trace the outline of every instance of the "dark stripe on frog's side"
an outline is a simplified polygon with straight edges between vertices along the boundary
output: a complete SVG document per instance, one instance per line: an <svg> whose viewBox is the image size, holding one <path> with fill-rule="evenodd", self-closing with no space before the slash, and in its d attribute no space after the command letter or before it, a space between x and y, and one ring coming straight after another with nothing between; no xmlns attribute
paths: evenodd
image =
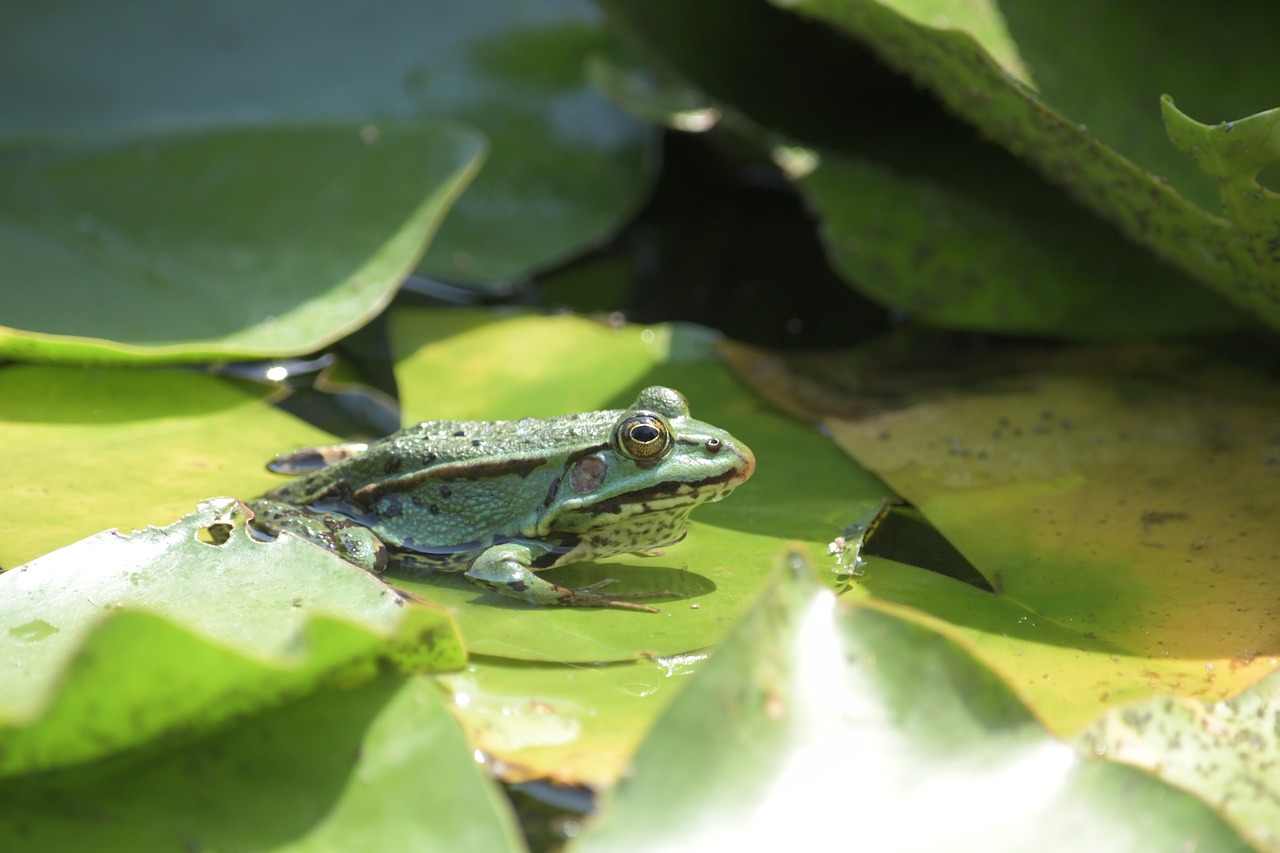
<svg viewBox="0 0 1280 853"><path fill-rule="evenodd" d="M611 499L603 500L582 508L580 512L592 514L610 513L615 514L621 513L624 507L651 500L677 496L681 487L689 487L694 495L704 488L738 479L742 473L735 469L730 469L722 474L696 481L671 480L661 482L649 487L632 491Z"/></svg>
<svg viewBox="0 0 1280 853"><path fill-rule="evenodd" d="M564 476L562 475L555 478L552 482L543 503L543 507L550 507L555 499Z"/></svg>
<svg viewBox="0 0 1280 853"><path fill-rule="evenodd" d="M461 480L475 480L508 475L526 477L547 463L547 458L532 457L517 461L499 460L490 462L448 463L437 465L392 479L369 483L355 490L351 497L354 502L368 508L386 495L410 491L425 482L432 481L454 482Z"/></svg>
<svg viewBox="0 0 1280 853"><path fill-rule="evenodd" d="M419 479L431 479L445 481L476 480L509 475L515 475L523 478L546 465L548 459L544 457L529 457L516 461L499 459L487 462L467 462L449 463L438 465L422 473L427 476ZM387 484L393 487L399 480Z"/></svg>

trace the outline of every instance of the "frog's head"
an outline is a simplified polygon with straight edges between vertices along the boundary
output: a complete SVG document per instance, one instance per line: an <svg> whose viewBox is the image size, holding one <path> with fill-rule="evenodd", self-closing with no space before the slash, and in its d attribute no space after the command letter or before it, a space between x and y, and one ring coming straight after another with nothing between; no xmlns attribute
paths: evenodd
<svg viewBox="0 0 1280 853"><path fill-rule="evenodd" d="M643 390L633 405L619 413L604 442L571 455L554 497L550 497L542 522L550 529L576 533L609 530L621 534L628 551L670 542L681 534L688 514L699 504L721 500L752 475L756 462L750 449L723 430L690 417L688 403L676 390L656 385Z"/></svg>

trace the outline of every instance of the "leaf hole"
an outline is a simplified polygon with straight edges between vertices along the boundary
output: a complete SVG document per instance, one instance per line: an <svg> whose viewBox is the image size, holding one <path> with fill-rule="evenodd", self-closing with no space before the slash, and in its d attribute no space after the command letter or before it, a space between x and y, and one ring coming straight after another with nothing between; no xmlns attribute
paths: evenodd
<svg viewBox="0 0 1280 853"><path fill-rule="evenodd" d="M195 537L198 541L208 545L221 546L229 541L233 525L225 522L216 522L196 530Z"/></svg>

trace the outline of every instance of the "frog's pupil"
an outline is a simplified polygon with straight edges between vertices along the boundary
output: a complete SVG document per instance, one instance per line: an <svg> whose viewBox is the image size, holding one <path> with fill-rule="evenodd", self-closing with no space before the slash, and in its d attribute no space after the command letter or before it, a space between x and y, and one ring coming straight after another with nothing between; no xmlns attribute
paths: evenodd
<svg viewBox="0 0 1280 853"><path fill-rule="evenodd" d="M647 424L641 424L636 426L632 430L631 435L633 439L639 442L647 444L655 441L660 437L660 433L654 426Z"/></svg>

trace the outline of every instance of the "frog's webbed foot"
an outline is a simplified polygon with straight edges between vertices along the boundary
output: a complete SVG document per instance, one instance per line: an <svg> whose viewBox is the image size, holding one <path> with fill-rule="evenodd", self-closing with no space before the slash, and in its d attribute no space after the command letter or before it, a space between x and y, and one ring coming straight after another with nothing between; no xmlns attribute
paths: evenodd
<svg viewBox="0 0 1280 853"><path fill-rule="evenodd" d="M349 562L374 574L379 574L387 567L388 555L385 545L371 530L349 519L335 514L315 512L287 503L259 499L247 504L255 515L249 524L255 531L273 538L286 531L331 551Z"/></svg>
<svg viewBox="0 0 1280 853"><path fill-rule="evenodd" d="M492 547L480 555L465 574L468 579L481 586L507 596L542 605L607 607L660 613L656 608L632 602L626 599L676 596L674 592L666 591L616 593L612 595L601 594L597 590L617 581L608 579L576 589L555 584L535 574L530 568L535 555L528 545L506 544Z"/></svg>

